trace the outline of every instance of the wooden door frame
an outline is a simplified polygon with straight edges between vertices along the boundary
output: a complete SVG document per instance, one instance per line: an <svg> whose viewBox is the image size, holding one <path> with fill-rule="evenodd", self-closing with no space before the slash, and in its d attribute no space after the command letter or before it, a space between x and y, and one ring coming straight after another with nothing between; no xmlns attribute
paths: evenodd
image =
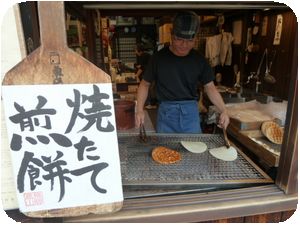
<svg viewBox="0 0 300 225"><path fill-rule="evenodd" d="M297 187L298 179L298 70L298 33L298 29L296 28L295 36L294 41L294 50L292 59L291 78L289 92L288 105L287 109L285 129L284 136L284 140L282 145L277 177L275 183L287 194L292 194L298 192L298 185Z"/></svg>

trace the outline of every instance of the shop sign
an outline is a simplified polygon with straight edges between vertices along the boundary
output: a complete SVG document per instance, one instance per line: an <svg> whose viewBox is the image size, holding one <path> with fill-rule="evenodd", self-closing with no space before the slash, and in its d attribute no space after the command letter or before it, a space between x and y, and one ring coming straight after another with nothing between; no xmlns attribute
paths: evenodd
<svg viewBox="0 0 300 225"><path fill-rule="evenodd" d="M283 17L280 13L278 16L277 14L277 20L276 25L274 38L273 45L280 45L281 34L282 32Z"/></svg>
<svg viewBox="0 0 300 225"><path fill-rule="evenodd" d="M10 85L2 87L2 95L4 103L5 114L16 189L20 211L25 212L55 209L91 205L96 205L123 201L120 165L112 90L111 83L105 84L79 84L57 85Z"/></svg>

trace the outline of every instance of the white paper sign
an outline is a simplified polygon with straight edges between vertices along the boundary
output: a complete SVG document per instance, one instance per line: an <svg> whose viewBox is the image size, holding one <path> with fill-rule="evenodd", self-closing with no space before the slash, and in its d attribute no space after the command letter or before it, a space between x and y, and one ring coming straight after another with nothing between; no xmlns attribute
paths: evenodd
<svg viewBox="0 0 300 225"><path fill-rule="evenodd" d="M20 210L24 212L63 208L117 202L123 201L123 197L115 118L113 103L112 87L110 83L104 84L78 84L56 85L21 85L3 86L2 90L8 134L19 205Z"/></svg>
<svg viewBox="0 0 300 225"><path fill-rule="evenodd" d="M277 14L277 20L276 25L274 38L273 45L279 45L280 43L281 35L282 31L283 17L280 13L278 16Z"/></svg>

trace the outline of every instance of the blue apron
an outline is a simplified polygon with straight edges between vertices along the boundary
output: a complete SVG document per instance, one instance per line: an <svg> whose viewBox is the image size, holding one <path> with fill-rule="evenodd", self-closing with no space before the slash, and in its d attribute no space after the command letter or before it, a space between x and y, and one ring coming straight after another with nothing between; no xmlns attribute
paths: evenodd
<svg viewBox="0 0 300 225"><path fill-rule="evenodd" d="M198 106L198 102L195 100L189 100L187 101L165 101L161 102L158 109L157 120L157 132L160 133L202 133L200 122L200 118Z"/></svg>

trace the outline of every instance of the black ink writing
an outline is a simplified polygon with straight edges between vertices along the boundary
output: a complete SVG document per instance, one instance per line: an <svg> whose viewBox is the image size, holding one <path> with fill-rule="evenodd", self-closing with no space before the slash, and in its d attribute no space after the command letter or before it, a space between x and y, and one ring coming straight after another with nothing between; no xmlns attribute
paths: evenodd
<svg viewBox="0 0 300 225"><path fill-rule="evenodd" d="M95 85L93 85L94 94L89 96L85 95L82 95L82 101L81 98L81 94L78 90L74 89L74 101L67 99L67 103L69 107L73 108L73 110L70 121L65 133L69 133L73 128L76 121L77 117L88 120L87 124L79 131L85 131L95 124L96 124L96 128L100 131L105 132L110 132L114 131L114 127L107 117L112 116L112 113L108 110L112 110L110 105L106 105L101 101L104 99L109 99L109 95L105 93L101 93L99 88ZM93 105L89 108L84 109L85 114L80 112L80 108L81 100L83 104L87 101ZM103 118L107 118L107 123L106 127L102 126Z"/></svg>
<svg viewBox="0 0 300 225"><path fill-rule="evenodd" d="M45 119L45 125L40 127L42 127L46 129L51 129L51 123L49 115L53 115L57 112L56 111L55 109L43 109L43 107L47 102L46 98L42 96L38 96L38 103L35 109L33 110L26 111L23 106L22 106L15 102L14 104L15 108L19 113L15 115L9 117L9 118L13 123L20 124L21 131L23 131L28 127L30 131L34 131L34 126L40 126L40 122L38 118L36 117L39 116L44 115Z"/></svg>

